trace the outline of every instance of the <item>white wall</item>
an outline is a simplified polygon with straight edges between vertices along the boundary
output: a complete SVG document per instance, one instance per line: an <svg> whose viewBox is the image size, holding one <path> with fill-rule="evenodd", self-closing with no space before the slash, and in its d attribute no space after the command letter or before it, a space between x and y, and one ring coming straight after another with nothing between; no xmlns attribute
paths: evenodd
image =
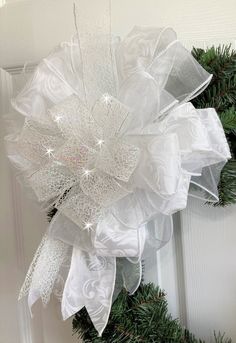
<svg viewBox="0 0 236 343"><path fill-rule="evenodd" d="M235 40L236 25L235 16L235 0L225 0L222 4L222 0L180 0L176 1L152 0L112 0L112 25L114 34L124 35L135 25L172 26L178 33L179 39L183 41L194 42L198 41L223 42ZM0 66L11 65L24 63L26 61L37 61L46 55L55 45L62 41L70 39L70 37L74 32L73 13L72 8L74 0L7 0L7 5L0 9ZM77 4L79 10L79 0L75 0Z"/></svg>
<svg viewBox="0 0 236 343"><path fill-rule="evenodd" d="M187 209L181 213L181 231L176 220L176 235L171 244L158 254L159 269L157 274L158 282L169 292L170 307L174 315L180 315L183 322L187 324L191 330L208 338L213 328L224 330L236 341L236 329L234 323L236 312L236 301L235 234L235 207L219 210L200 205L197 201L191 200ZM40 231L45 229L46 224L36 209L22 194L14 182L4 155L1 139L0 204L0 276L1 280L0 297L0 343L55 343L72 342L70 323L60 322L56 304L52 303L49 308L42 311L39 304L33 321L28 321L24 306L20 307L25 323L17 323L17 304L15 296L23 279L23 271L31 260L33 252L39 241ZM178 33L179 38L189 47L193 44L197 46L231 42L235 45L236 35L236 24L235 17L236 5L235 0L193 0L166 1L162 0L112 0L112 25L114 34L124 35L135 25L172 26ZM13 66L38 61L49 53L52 48L61 41L68 40L74 31L72 0L8 0L6 6L0 9L0 66ZM17 76L13 83L17 85ZM23 234L24 241L20 240ZM25 335L22 339L20 335Z"/></svg>

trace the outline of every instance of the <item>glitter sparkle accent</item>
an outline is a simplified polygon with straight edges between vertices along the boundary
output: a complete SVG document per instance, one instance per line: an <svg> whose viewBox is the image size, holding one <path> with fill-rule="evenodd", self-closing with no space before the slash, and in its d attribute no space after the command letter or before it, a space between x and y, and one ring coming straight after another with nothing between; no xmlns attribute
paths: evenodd
<svg viewBox="0 0 236 343"><path fill-rule="evenodd" d="M84 169L83 176L89 177L89 176L93 171L94 170Z"/></svg>
<svg viewBox="0 0 236 343"><path fill-rule="evenodd" d="M86 230L91 230L93 226L93 224L89 222L87 223L85 223L85 225L83 229Z"/></svg>
<svg viewBox="0 0 236 343"><path fill-rule="evenodd" d="M106 93L106 95L105 93L102 97L102 101L106 104L110 104L111 102L111 96L110 95Z"/></svg>
<svg viewBox="0 0 236 343"><path fill-rule="evenodd" d="M63 117L59 115L56 116L54 121L57 123L61 122L61 121Z"/></svg>
<svg viewBox="0 0 236 343"><path fill-rule="evenodd" d="M100 147L104 144L105 141L102 139L100 139L98 140L96 145Z"/></svg>
<svg viewBox="0 0 236 343"><path fill-rule="evenodd" d="M53 155L54 149L50 148L46 148L46 152L45 155L46 155L50 158L55 156Z"/></svg>

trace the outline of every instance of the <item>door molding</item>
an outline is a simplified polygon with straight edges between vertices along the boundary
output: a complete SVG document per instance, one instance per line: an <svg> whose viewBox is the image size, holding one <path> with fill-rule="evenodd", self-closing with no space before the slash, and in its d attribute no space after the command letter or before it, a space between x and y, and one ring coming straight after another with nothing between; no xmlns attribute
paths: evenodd
<svg viewBox="0 0 236 343"><path fill-rule="evenodd" d="M16 254L16 260L15 262L17 269L25 273L26 269L26 264L24 250L24 244L23 223L21 202L20 189L19 185L16 180L14 174L9 167L9 175L10 173L9 182L9 191L11 195L11 204L12 210L14 238L14 242ZM22 299L21 301L16 303L16 308L18 320L19 336L19 341L22 343L33 343L33 337L32 332L30 315L26 299ZM1 116L7 114L11 112L11 108L10 101L12 97L13 91L13 84L12 75L8 72L0 68L0 112ZM1 118L2 123L4 118Z"/></svg>

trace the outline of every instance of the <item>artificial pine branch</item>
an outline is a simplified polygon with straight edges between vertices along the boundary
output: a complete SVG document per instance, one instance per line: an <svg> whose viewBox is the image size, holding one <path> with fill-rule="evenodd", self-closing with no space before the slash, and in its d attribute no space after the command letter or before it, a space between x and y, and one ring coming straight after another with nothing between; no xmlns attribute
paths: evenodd
<svg viewBox="0 0 236 343"><path fill-rule="evenodd" d="M232 49L230 45L226 46L212 47L206 50L193 48L192 53L197 60L209 73L214 74L210 84L205 91L193 100L192 101L196 108L201 108L212 107L216 109L225 131L226 137L229 144L232 156L232 159L226 164L221 173L221 178L218 186L219 194L219 202L214 205L224 206L236 203L236 51Z"/></svg>
<svg viewBox="0 0 236 343"><path fill-rule="evenodd" d="M224 167L221 173L221 176L220 181L218 185L219 195L219 202L215 204L215 206L220 205L220 206L224 206L229 205L235 203L236 193L236 161L235 159L231 159Z"/></svg>
<svg viewBox="0 0 236 343"><path fill-rule="evenodd" d="M151 284L142 284L134 295L130 296L124 289L113 304L108 324L101 337L97 337L97 333L93 326L91 321L85 309L83 309L74 316L73 323L73 331L82 339L84 343L171 343L206 343L205 341L199 340L187 330L182 328L178 320L174 320L168 312L168 304L163 291L158 287ZM220 334L215 337L215 343L233 343Z"/></svg>
<svg viewBox="0 0 236 343"><path fill-rule="evenodd" d="M219 332L217 336L215 332L214 334L214 338L216 343L232 343L232 340L227 338L225 338L225 334L221 335Z"/></svg>
<svg viewBox="0 0 236 343"><path fill-rule="evenodd" d="M231 133L236 134L235 130L236 126L236 108L233 106L219 113L219 117L223 126L224 130L226 134L230 134Z"/></svg>
<svg viewBox="0 0 236 343"><path fill-rule="evenodd" d="M219 79L223 79L226 75L232 76L235 71L235 51L231 49L231 45L221 46L216 47L212 46L206 50L199 48L193 48L192 53L194 57L208 72L212 74L215 81Z"/></svg>

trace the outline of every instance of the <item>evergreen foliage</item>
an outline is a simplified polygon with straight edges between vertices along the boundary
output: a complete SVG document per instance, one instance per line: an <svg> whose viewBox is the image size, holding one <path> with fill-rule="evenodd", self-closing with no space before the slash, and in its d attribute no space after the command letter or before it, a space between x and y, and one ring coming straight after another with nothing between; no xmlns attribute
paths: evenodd
<svg viewBox="0 0 236 343"><path fill-rule="evenodd" d="M197 48L193 49L192 54L198 61L209 73L214 74L210 84L205 91L191 101L196 108L215 107L221 121L231 150L232 158L225 166L222 171L220 181L218 186L219 192L219 201L216 205L223 206L236 203L236 51L229 46L212 47L205 50Z"/></svg>
<svg viewBox="0 0 236 343"><path fill-rule="evenodd" d="M96 332L86 310L84 308L74 316L73 323L73 331L78 334L78 337L83 339L83 343L173 343L206 343L205 341L199 340L187 330L181 327L180 322L172 318L168 311L168 304L164 292L157 287L150 283L146 285L142 284L133 296L129 295L124 289L120 294L112 306L109 322L103 333L102 337L98 337ZM232 343L232 341L219 334L215 336L215 343Z"/></svg>

